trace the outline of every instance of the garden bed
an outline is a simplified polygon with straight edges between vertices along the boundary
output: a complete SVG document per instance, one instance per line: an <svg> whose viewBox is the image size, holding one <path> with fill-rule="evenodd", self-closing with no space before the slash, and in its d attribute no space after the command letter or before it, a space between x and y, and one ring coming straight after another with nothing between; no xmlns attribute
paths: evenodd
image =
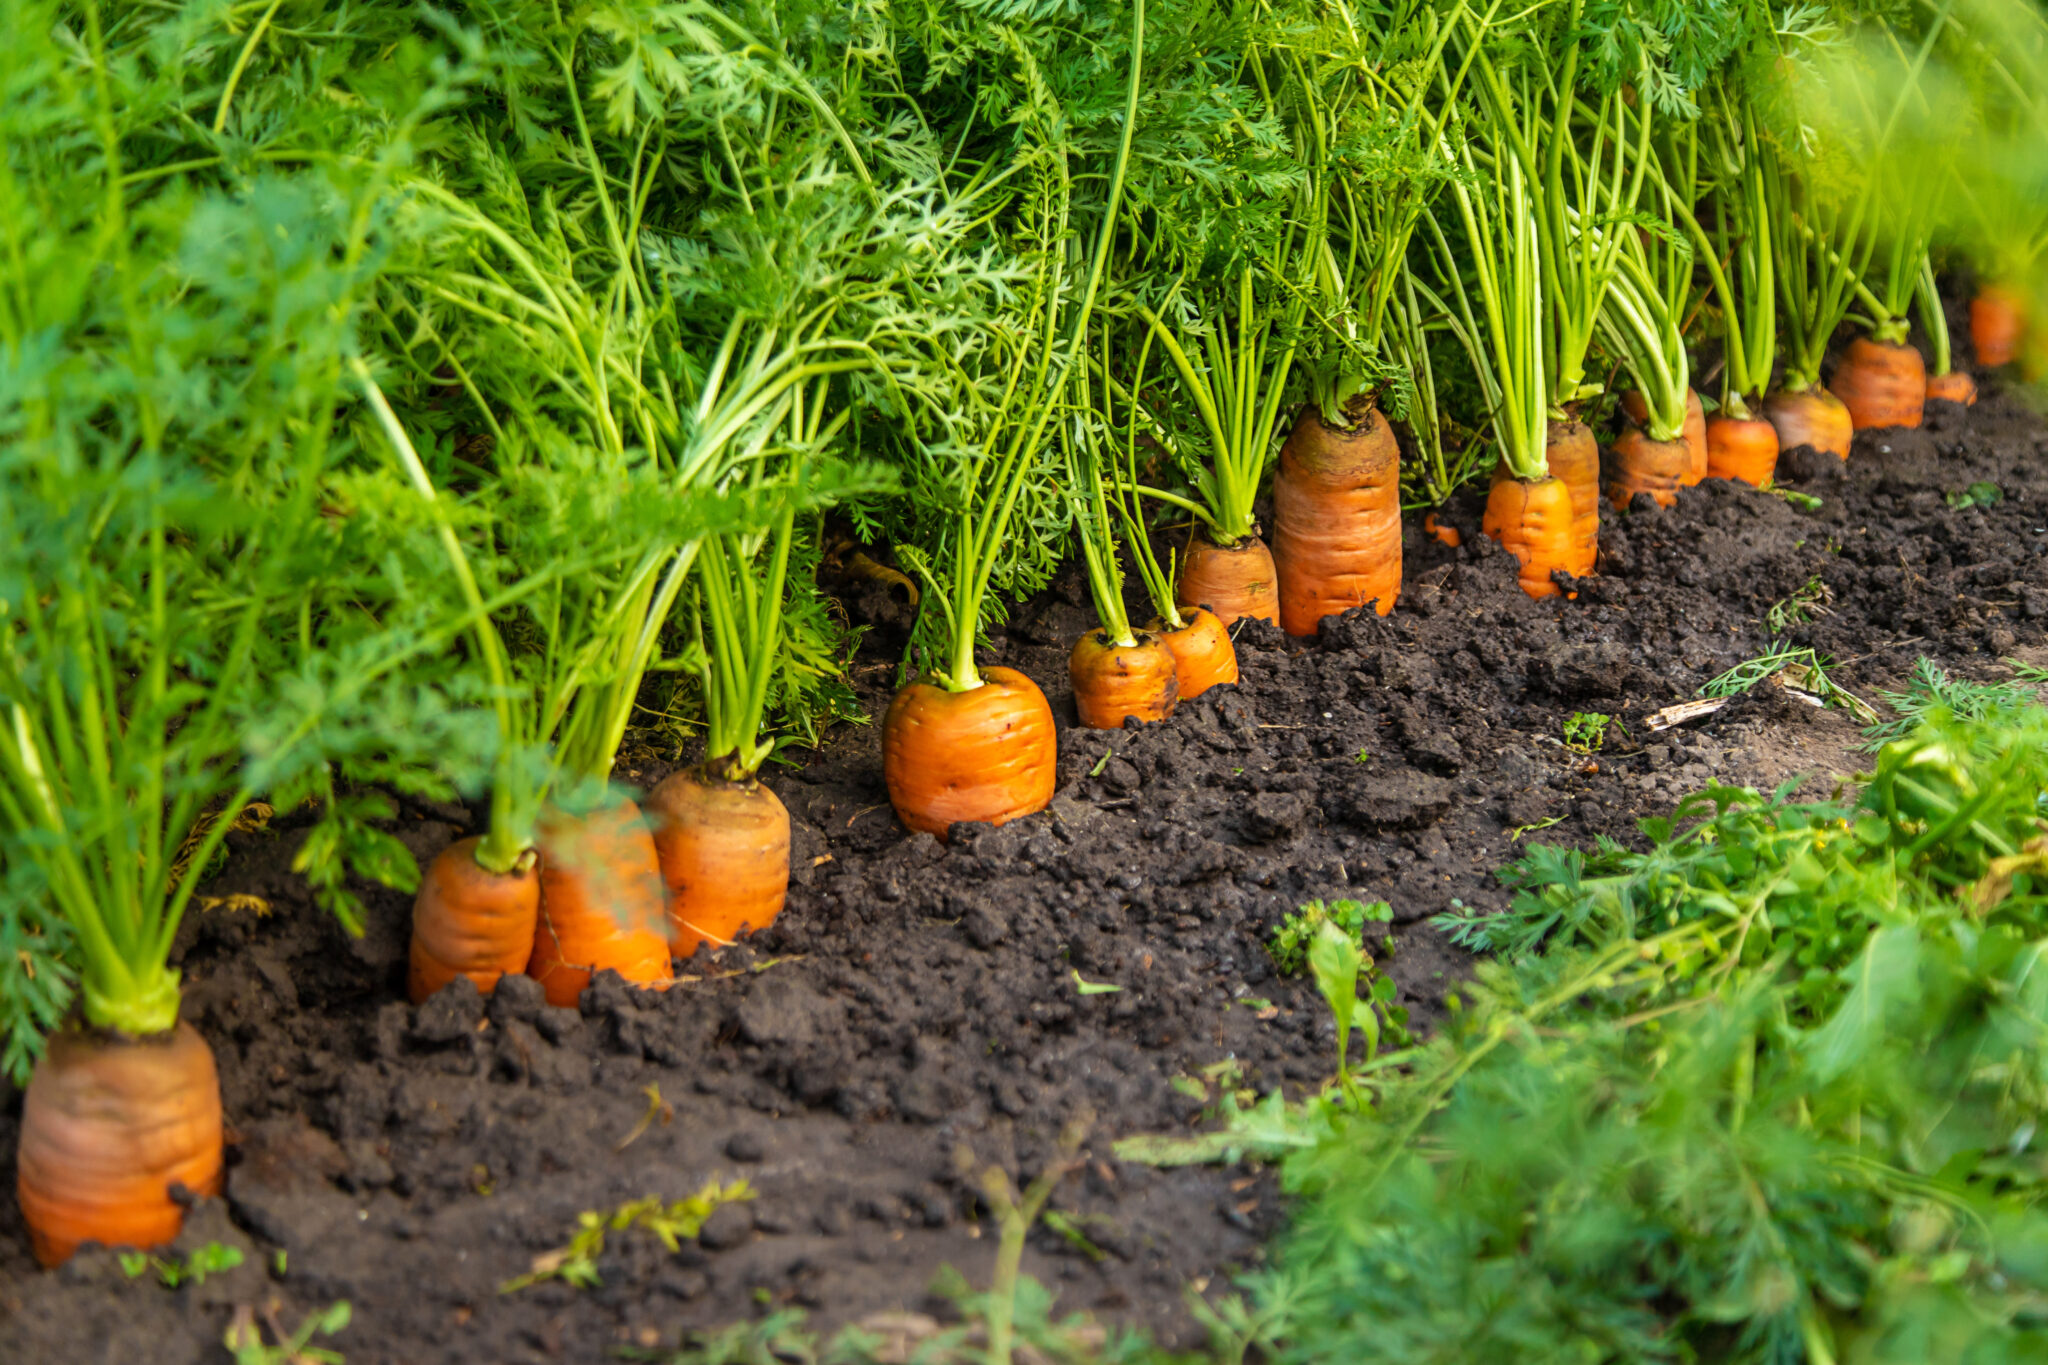
<svg viewBox="0 0 2048 1365"><path fill-rule="evenodd" d="M1251 1167L1156 1170L1112 1159L1112 1138L1197 1124L1222 1085L1298 1093L1328 1078L1334 1035L1311 984L1277 976L1262 943L1282 915L1312 898L1390 902L1392 951L1369 926L1367 945L1422 1029L1465 961L1426 921L1457 904L1494 908L1515 837L1573 844L1615 836L1710 780L1761 785L1855 771L1856 722L1763 688L1705 720L1658 734L1646 718L1771 645L1770 607L1803 594L1816 610L1781 636L1832 658L1835 683L1875 703L1925 656L1963 676L1994 677L2048 634L2048 430L1995 389L1974 411L1933 403L1923 431L1863 434L1847 467L1795 452L1779 464L1782 485L1821 500L1816 509L1718 480L1688 492L1675 510L1603 517L1603 573L1571 601L1527 599L1467 497L1449 519L1467 532L1459 550L1423 539L1410 518L1402 602L1388 619L1354 611L1306 643L1253 623L1236 635L1244 682L1185 705L1169 724L1117 733L1072 730L1064 658L1093 615L1074 571L1018 611L987 658L1021 668L1044 687L1061 722L1059 793L1050 810L1000 829L963 829L950 846L901 831L882 785L879 727L842 727L824 748L768 775L796 828L790 905L778 925L661 996L600 982L576 1010L552 1009L515 977L487 1005L463 985L415 1009L403 1003L409 898L371 888L367 935L353 941L309 905L289 868L303 827L291 813L239 835L204 895L261 897L268 914L227 903L190 918L180 941L187 1015L217 1051L231 1136L228 1198L190 1217L180 1246L237 1245L243 1265L173 1291L98 1252L40 1273L12 1200L0 1212L0 1329L23 1361L213 1361L232 1307L281 1297L283 1321L346 1298L356 1319L333 1344L355 1365L595 1360L780 1306L802 1306L827 1327L889 1309L935 1310L927 1288L945 1264L985 1283L995 1239L957 1154L1029 1177L1052 1158L1062 1124L1092 1114L1086 1159L1053 1196L1067 1228L1035 1231L1025 1268L1059 1292L1059 1303L1187 1345L1201 1340L1183 1293L1226 1291L1285 1213L1271 1176ZM675 1254L641 1230L613 1235L590 1288L555 1281L499 1292L575 1231L578 1214L648 1195L679 1200L713 1179L745 1178L758 1197L721 1211ZM473 811L408 806L398 831L422 862L478 822ZM883 613L854 674L871 714L887 705L899 636ZM645 788L676 765L629 741L620 777ZM1567 720L1613 716L1599 753L1567 749ZM21 1098L0 1104L0 1150L12 1155ZM2002 500L1958 508L1945 496L1985 482Z"/></svg>

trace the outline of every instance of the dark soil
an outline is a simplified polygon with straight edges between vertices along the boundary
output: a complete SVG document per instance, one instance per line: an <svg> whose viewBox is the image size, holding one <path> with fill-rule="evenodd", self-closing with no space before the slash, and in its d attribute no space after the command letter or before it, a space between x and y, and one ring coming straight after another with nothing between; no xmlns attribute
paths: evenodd
<svg viewBox="0 0 2048 1365"><path fill-rule="evenodd" d="M1924 656L1985 679L2048 630L2048 431L1996 386L1978 409L1936 411L1925 430L1864 436L1848 465L1788 455L1784 482L1825 500L1817 511L1720 481L1686 493L1678 509L1607 517L1601 574L1571 600L1528 601L1466 499L1447 518L1469 532L1462 550L1411 537L1400 608L1386 619L1353 612L1304 644L1262 627L1238 633L1244 679L1148 730L1061 733L1060 791L1050 811L1001 829L959 827L950 846L899 829L882 788L877 727L850 727L772 780L796 822L793 892L781 922L661 996L600 982L575 1010L549 1008L520 980L486 1004L464 986L413 1010L402 1001L408 899L375 892L367 936L353 942L312 912L288 867L302 831L289 816L242 836L209 891L266 897L270 915L218 909L195 915L180 943L189 1016L217 1050L233 1140L228 1198L195 1211L183 1245L217 1240L247 1249L245 1266L177 1291L125 1276L106 1252L38 1272L11 1199L0 1210L0 1357L27 1362L219 1362L230 1309L279 1297L285 1322L339 1298L356 1308L339 1346L353 1365L591 1361L782 1306L804 1306L824 1328L892 1308L933 1309L928 1287L945 1264L985 1284L995 1238L955 1152L1027 1179L1051 1160L1062 1124L1092 1114L1088 1158L1054 1196L1087 1244L1037 1230L1026 1266L1074 1309L1196 1343L1184 1292L1225 1293L1284 1213L1272 1176L1249 1168L1158 1171L1113 1160L1112 1138L1199 1124L1224 1072L1249 1089L1317 1087L1330 1073L1333 1033L1310 985L1276 976L1262 941L1283 914L1316 896L1391 901L1393 945L1369 944L1421 1028L1465 962L1425 921L1456 904L1496 908L1517 831L1568 844L1616 836L1710 780L1763 783L1854 771L1858 734L1844 719L1762 692L1686 729L1653 735L1644 717L1767 646L1766 610L1818 576L1833 602L1787 637L1834 657L1838 681L1875 702ZM613 1236L595 1288L498 1289L572 1234L579 1214L650 1194L679 1199L714 1178L745 1177L759 1194L671 1253L641 1231ZM1038 678L1067 725L1066 646L1093 621L1071 576L1018 612L993 654ZM470 824L463 810L408 809L400 832L423 862ZM1605 752L1576 756L1560 740L1575 711L1619 716ZM876 715L894 675L884 628L856 679ZM1997 506L1951 510L1943 494L1981 480L2001 487ZM12 1150L20 1097L0 1093L0 1151ZM651 786L668 764L622 764L622 779ZM667 1109L624 1150L656 1087Z"/></svg>

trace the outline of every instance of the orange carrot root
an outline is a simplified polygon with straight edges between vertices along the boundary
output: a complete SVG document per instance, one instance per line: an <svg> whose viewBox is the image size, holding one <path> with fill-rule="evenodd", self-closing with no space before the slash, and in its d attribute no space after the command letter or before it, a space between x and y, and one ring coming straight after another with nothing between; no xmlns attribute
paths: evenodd
<svg viewBox="0 0 2048 1365"><path fill-rule="evenodd" d="M1555 595L1561 591L1551 577L1557 571L1570 572L1574 552L1572 541L1573 506L1569 488L1556 477L1532 481L1505 476L1495 478L1487 502L1481 529L1509 549L1520 563L1518 582L1532 599Z"/></svg>
<svg viewBox="0 0 2048 1365"><path fill-rule="evenodd" d="M1925 362L1919 351L1909 344L1895 345L1864 337L1850 343L1828 386L1847 408L1855 431L1890 427L1915 428L1921 425L1927 386Z"/></svg>
<svg viewBox="0 0 2048 1365"><path fill-rule="evenodd" d="M1607 480L1607 497L1618 508L1626 508L1638 493L1649 493L1661 507L1675 506L1679 489L1690 475L1692 455L1689 445L1682 439L1663 442L1651 441L1641 428L1631 424L1626 426L1611 448Z"/></svg>
<svg viewBox="0 0 2048 1365"><path fill-rule="evenodd" d="M2025 319L2021 298L2014 292L1995 284L1981 287L1971 304L1970 329L1977 363L1984 368L1996 368L2009 364L2017 357L2025 330Z"/></svg>
<svg viewBox="0 0 2048 1365"><path fill-rule="evenodd" d="M647 812L667 901L668 945L672 957L686 961L703 945L728 946L745 930L764 930L777 919L786 901L790 867L791 827L787 810L774 792L754 778L730 782L698 767L672 773L648 795Z"/></svg>
<svg viewBox="0 0 2048 1365"><path fill-rule="evenodd" d="M1848 410L1832 392L1818 386L1803 390L1774 392L1765 398L1764 413L1778 434L1780 454L1804 446L1846 460L1850 451L1854 428Z"/></svg>
<svg viewBox="0 0 2048 1365"><path fill-rule="evenodd" d="M1927 400L1942 400L1966 406L1974 406L1979 395L1977 386L1973 378L1966 372L1952 370L1944 374L1933 376L1928 380L1926 394Z"/></svg>
<svg viewBox="0 0 2048 1365"><path fill-rule="evenodd" d="M1458 548L1462 543L1462 534L1456 527L1440 522L1435 511L1424 515L1422 526L1424 533L1431 538L1450 548Z"/></svg>
<svg viewBox="0 0 2048 1365"><path fill-rule="evenodd" d="M663 882L651 832L637 804L624 800L580 818L554 809L545 812L538 828L541 857L540 900L534 947L526 972L541 982L550 1005L573 1006L596 972L609 969L637 986L666 987L671 981Z"/></svg>
<svg viewBox="0 0 2048 1365"><path fill-rule="evenodd" d="M1163 720L1171 716L1180 696L1175 656L1162 640L1148 633L1136 634L1136 643L1128 647L1117 645L1100 629L1083 634L1070 652L1069 673L1081 725L1093 729L1119 729L1128 716L1147 723Z"/></svg>
<svg viewBox="0 0 2048 1365"><path fill-rule="evenodd" d="M1392 611L1399 591L1402 572L1399 448L1390 427L1376 407L1368 410L1353 429L1329 426L1313 404L1303 410L1281 452L1273 488L1273 557L1278 574L1281 628L1293 635L1313 635L1322 619L1371 602L1380 616Z"/></svg>
<svg viewBox="0 0 2048 1365"><path fill-rule="evenodd" d="M212 1051L192 1026L183 1022L166 1034L134 1039L75 1028L53 1033L25 1094L17 1151L17 1194L37 1259L44 1267L62 1264L87 1240L113 1247L154 1248L175 1239L183 1223L184 1209L170 1197L175 1184L200 1197L216 1196L222 1187L223 1127L219 1081Z"/></svg>
<svg viewBox="0 0 2048 1365"><path fill-rule="evenodd" d="M1245 537L1229 548L1217 547L1203 532L1194 534L1183 558L1176 587L1176 604L1183 609L1205 607L1212 611L1223 625L1230 626L1242 618L1250 617L1278 624L1279 610L1274 560L1264 541L1256 535Z"/></svg>
<svg viewBox="0 0 2048 1365"><path fill-rule="evenodd" d="M1680 480L1680 486L1694 486L1707 476L1709 455L1703 402L1696 391L1688 387L1686 394L1686 411L1681 436L1689 455L1687 467ZM1639 426L1648 426L1648 412L1646 400L1640 391L1630 390L1621 395L1623 411Z"/></svg>
<svg viewBox="0 0 2048 1365"><path fill-rule="evenodd" d="M1162 620L1154 619L1144 630L1158 636L1174 658L1180 699L1191 700L1214 686L1236 683L1239 679L1238 663L1228 630L1214 614L1204 609L1196 608L1185 614L1185 623L1179 630L1167 630Z"/></svg>
<svg viewBox="0 0 2048 1365"><path fill-rule="evenodd" d="M532 865L506 875L489 872L475 861L479 837L470 837L445 847L428 866L415 900L409 957L408 994L418 1004L460 974L469 977L483 994L491 994L502 974L524 972L533 949L540 894L539 871Z"/></svg>
<svg viewBox="0 0 2048 1365"><path fill-rule="evenodd" d="M1056 777L1056 730L1048 702L1035 684L1014 669L994 667L983 670L983 686L958 694L927 683L912 683L896 693L883 726L884 774L892 805L904 826L945 839L953 822L978 821L997 825L1044 808L1051 801Z"/></svg>
<svg viewBox="0 0 2048 1365"><path fill-rule="evenodd" d="M1550 475L1565 483L1571 495L1573 514L1572 554L1571 572L1576 577L1591 576L1597 564L1599 523L1599 447L1590 428L1575 420L1549 422L1546 437L1546 463Z"/></svg>
<svg viewBox="0 0 2048 1365"><path fill-rule="evenodd" d="M1743 481L1759 488L1769 487L1773 479L1779 450L1777 430L1767 421L1754 418L1744 419L1718 415L1706 423L1709 451L1709 477Z"/></svg>

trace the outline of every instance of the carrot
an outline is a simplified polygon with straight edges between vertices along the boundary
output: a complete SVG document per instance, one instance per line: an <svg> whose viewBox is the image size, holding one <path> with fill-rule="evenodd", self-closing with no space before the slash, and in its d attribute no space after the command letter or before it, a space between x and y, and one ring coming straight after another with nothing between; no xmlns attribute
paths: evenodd
<svg viewBox="0 0 2048 1365"><path fill-rule="evenodd" d="M1133 645L1119 645L1100 629L1083 634L1069 654L1069 672L1081 725L1093 729L1119 729L1128 716L1147 723L1170 717L1179 699L1178 671L1174 654L1158 636L1133 632Z"/></svg>
<svg viewBox="0 0 2048 1365"><path fill-rule="evenodd" d="M1612 445L1607 478L1607 496L1617 508L1626 508L1637 493L1649 493L1662 507L1675 506L1678 491L1689 475L1692 465L1691 449L1685 440L1654 441L1639 427L1630 422Z"/></svg>
<svg viewBox="0 0 2048 1365"><path fill-rule="evenodd" d="M1850 343L1828 386L1847 408L1855 431L1887 427L1920 427L1928 383L1922 354L1910 344L1894 344L1863 336Z"/></svg>
<svg viewBox="0 0 2048 1365"><path fill-rule="evenodd" d="M1680 486L1695 486L1708 475L1709 455L1703 402L1696 391L1689 387L1686 391L1686 406L1682 439L1688 450L1689 460L1686 472L1680 479ZM1647 403L1640 391L1631 390L1624 393L1621 400L1624 411L1639 427L1647 424Z"/></svg>
<svg viewBox="0 0 2048 1365"><path fill-rule="evenodd" d="M1966 406L1974 405L1978 397L1978 388L1974 380L1966 371L1951 370L1945 373L1930 377L1927 382L1926 396L1928 400L1942 400Z"/></svg>
<svg viewBox="0 0 2048 1365"><path fill-rule="evenodd" d="M1215 686L1236 683L1240 675L1233 644L1227 629L1213 613L1196 607L1188 614L1185 624L1177 629L1168 629L1158 617L1145 627L1146 631L1158 635L1175 660L1180 700L1190 700Z"/></svg>
<svg viewBox="0 0 2048 1365"><path fill-rule="evenodd" d="M1462 543L1462 534L1456 527L1439 522L1436 512L1425 513L1422 525L1425 534L1450 548L1458 548Z"/></svg>
<svg viewBox="0 0 2048 1365"><path fill-rule="evenodd" d="M1774 391L1764 400L1764 413L1778 434L1780 453L1803 446L1847 460L1854 428L1846 406L1829 390L1816 386L1808 389Z"/></svg>
<svg viewBox="0 0 2048 1365"><path fill-rule="evenodd" d="M1978 364L1986 368L1997 368L2011 363L2017 355L2025 327L2022 301L2018 294L2001 286L1987 284L1979 289L1971 303L1970 320L1972 341Z"/></svg>
<svg viewBox="0 0 2048 1365"><path fill-rule="evenodd" d="M1291 635L1311 635L1324 618L1370 603L1382 617L1393 610L1402 577L1399 449L1386 419L1372 406L1350 430L1328 424L1315 404L1305 407L1282 449L1273 486L1273 554L1279 585L1281 627Z"/></svg>
<svg viewBox="0 0 2048 1365"><path fill-rule="evenodd" d="M596 972L609 968L634 985L664 988L671 980L660 867L651 832L636 803L624 800L580 818L552 808L544 812L537 830L540 853L540 894L535 939L527 973L542 982L550 1005L573 1006Z"/></svg>
<svg viewBox="0 0 2048 1365"><path fill-rule="evenodd" d="M1206 607L1227 627L1246 616L1278 624L1279 612L1274 561L1265 543L1256 534L1245 536L1229 547L1218 546L1199 530L1193 537L1182 560L1176 588L1176 603L1183 608Z"/></svg>
<svg viewBox="0 0 2048 1365"><path fill-rule="evenodd" d="M705 942L719 948L733 943L743 930L761 931L773 923L785 905L790 869L791 826L787 810L773 791L755 779L727 780L706 767L678 770L655 787L646 803L661 875L668 897L668 942L671 955L686 962Z"/></svg>
<svg viewBox="0 0 2048 1365"><path fill-rule="evenodd" d="M1777 431L1767 420L1718 415L1705 424L1709 451L1709 477L1743 481L1759 488L1769 487L1773 479L1779 448Z"/></svg>
<svg viewBox="0 0 2048 1365"><path fill-rule="evenodd" d="M408 979L409 997L418 1004L459 975L469 977L483 994L491 993L502 974L524 972L533 949L540 894L539 875L531 857L522 868L506 874L491 873L475 860L481 837L469 837L445 847L428 866L414 903Z"/></svg>
<svg viewBox="0 0 2048 1365"><path fill-rule="evenodd" d="M1056 730L1049 705L1038 687L1016 670L994 666L982 671L982 685L958 693L920 681L898 691L883 724L884 774L891 802L904 826L945 839L953 822L972 821L998 825L1044 808L1052 797L1056 775Z"/></svg>
<svg viewBox="0 0 2048 1365"><path fill-rule="evenodd" d="M1549 475L1563 482L1571 493L1573 516L1573 555L1570 572L1576 577L1590 576L1595 570L1598 553L1599 511L1599 449L1590 427L1573 419L1547 423L1545 455Z"/></svg>
<svg viewBox="0 0 2048 1365"><path fill-rule="evenodd" d="M38 1262L48 1267L63 1263L86 1241L117 1247L152 1248L176 1238L185 1212L170 1194L176 1185L201 1198L218 1194L222 1186L223 1126L219 1081L211 1048L189 1023L180 1023L168 1032L136 1038L92 1029L72 1028L53 1035L25 1094L17 1148L17 1193Z"/></svg>
<svg viewBox="0 0 2048 1365"><path fill-rule="evenodd" d="M1533 599L1555 595L1560 591L1551 574L1572 569L1574 550L1572 537L1574 509L1570 491L1562 480L1552 477L1532 481L1499 474L1490 489L1482 524L1483 531L1510 550L1520 563L1519 584Z"/></svg>

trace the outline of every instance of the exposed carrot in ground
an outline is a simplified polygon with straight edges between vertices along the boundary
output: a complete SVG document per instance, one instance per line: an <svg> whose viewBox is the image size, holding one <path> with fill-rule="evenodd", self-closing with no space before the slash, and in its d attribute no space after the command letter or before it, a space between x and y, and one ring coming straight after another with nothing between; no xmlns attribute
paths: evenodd
<svg viewBox="0 0 2048 1365"><path fill-rule="evenodd" d="M1552 421L1546 430L1546 464L1550 475L1564 482L1571 494L1573 513L1573 551L1571 571L1575 577L1590 576L1595 570L1598 555L1600 458L1598 444L1589 426L1575 420Z"/></svg>
<svg viewBox="0 0 2048 1365"><path fill-rule="evenodd" d="M1069 673L1081 725L1093 729L1118 729L1129 716L1148 723L1170 717L1179 699L1178 671L1174 655L1156 635L1134 632L1135 644L1119 646L1100 629L1083 634L1069 654Z"/></svg>
<svg viewBox="0 0 2048 1365"><path fill-rule="evenodd" d="M1847 407L1829 390L1816 386L1805 390L1776 391L1766 396L1763 412L1778 433L1780 454L1804 446L1847 460L1854 430Z"/></svg>
<svg viewBox="0 0 2048 1365"><path fill-rule="evenodd" d="M484 869L475 859L480 837L469 837L445 847L427 867L414 902L407 988L412 1001L418 1004L460 974L469 977L483 993L490 994L503 974L524 972L533 949L540 894L539 872L532 861L522 870L501 874Z"/></svg>
<svg viewBox="0 0 2048 1365"><path fill-rule="evenodd" d="M953 822L982 821L998 825L1043 808L1051 801L1056 777L1056 742L1053 716L1043 693L1024 674L1002 666L982 670L982 686L957 693L928 683L914 683L898 691L884 720L883 737L885 778L893 807L904 826L945 839Z"/></svg>
<svg viewBox="0 0 2048 1365"><path fill-rule="evenodd" d="M1218 685L1236 683L1239 678L1238 662L1228 630L1212 612L1196 608L1184 614L1185 623L1179 630L1167 630L1162 621L1156 619L1144 628L1159 637L1175 660L1180 700L1189 700Z"/></svg>
<svg viewBox="0 0 2048 1365"><path fill-rule="evenodd" d="M1977 364L1987 368L1995 368L2009 364L2017 357L2025 328L2025 319L2021 297L2016 293L1999 285L1984 285L1970 303L1970 328Z"/></svg>
<svg viewBox="0 0 2048 1365"><path fill-rule="evenodd" d="M574 1005L595 973L609 968L636 986L665 987L671 980L664 888L651 830L636 803L624 800L581 817L550 808L539 823L540 898L533 952L526 971L541 982L551 1005Z"/></svg>
<svg viewBox="0 0 2048 1365"><path fill-rule="evenodd" d="M1456 527L1441 523L1435 512L1425 514L1422 524L1424 534L1451 548L1458 548L1462 543L1462 534Z"/></svg>
<svg viewBox="0 0 2048 1365"><path fill-rule="evenodd" d="M1400 588L1402 569L1399 448L1385 417L1372 407L1349 429L1329 425L1313 403L1303 410L1282 450L1273 486L1273 554L1279 586L1279 624L1291 635L1312 635L1323 619L1371 602L1380 616L1392 611Z"/></svg>
<svg viewBox="0 0 2048 1365"><path fill-rule="evenodd" d="M699 766L671 774L649 794L646 807L662 881L666 890L669 953L686 961L706 942L717 948L731 944L742 932L763 930L773 923L785 905L790 869L791 826L787 809L773 791L752 777L728 781Z"/></svg>
<svg viewBox="0 0 2048 1365"><path fill-rule="evenodd" d="M1773 480L1779 449L1777 430L1766 420L1718 415L1707 422L1710 477L1744 481L1760 488L1768 487Z"/></svg>
<svg viewBox="0 0 2048 1365"><path fill-rule="evenodd" d="M151 1248L175 1239L183 1223L184 1208L170 1197L174 1185L200 1198L217 1195L222 1186L223 1130L219 1081L212 1050L191 1025L182 1022L169 1032L138 1039L72 1027L52 1035L25 1094L17 1148L17 1192L37 1258L45 1267L63 1263L87 1240L115 1247Z"/></svg>
<svg viewBox="0 0 2048 1365"><path fill-rule="evenodd" d="M1694 486L1707 476L1709 454L1706 433L1706 421L1703 402L1696 391L1688 387L1686 394L1686 411L1681 437L1687 448L1689 456L1688 467L1680 482L1682 486ZM1630 390L1621 395L1623 411L1639 426L1647 426L1647 404L1640 391Z"/></svg>
<svg viewBox="0 0 2048 1365"><path fill-rule="evenodd" d="M1560 590L1551 577L1557 571L1571 572L1573 504L1568 486L1554 477L1530 482L1504 475L1496 478L1489 495L1482 524L1485 534L1499 541L1515 555L1521 567L1518 577L1522 589L1533 598L1559 594Z"/></svg>
<svg viewBox="0 0 2048 1365"><path fill-rule="evenodd" d="M1181 561L1175 599L1180 608L1208 607L1226 627L1248 616L1278 624L1279 614L1276 572L1273 558L1265 542L1255 535L1243 537L1231 547L1218 547L1199 530L1192 538Z"/></svg>
<svg viewBox="0 0 2048 1365"><path fill-rule="evenodd" d="M1978 388L1974 380L1966 371L1951 370L1947 373L1930 377L1927 382L1926 398L1930 400L1943 400L1967 406L1974 405L1978 397Z"/></svg>
<svg viewBox="0 0 2048 1365"><path fill-rule="evenodd" d="M1861 336L1849 345L1827 386L1846 406L1855 430L1895 427L1913 428L1921 425L1927 386L1925 361L1918 349L1909 344L1892 344Z"/></svg>
<svg viewBox="0 0 2048 1365"><path fill-rule="evenodd" d="M1690 476L1692 452L1685 440L1652 441L1640 427L1629 423L1611 446L1607 472L1607 498L1618 508L1626 508L1638 493L1648 493L1663 507L1676 505L1678 491Z"/></svg>

